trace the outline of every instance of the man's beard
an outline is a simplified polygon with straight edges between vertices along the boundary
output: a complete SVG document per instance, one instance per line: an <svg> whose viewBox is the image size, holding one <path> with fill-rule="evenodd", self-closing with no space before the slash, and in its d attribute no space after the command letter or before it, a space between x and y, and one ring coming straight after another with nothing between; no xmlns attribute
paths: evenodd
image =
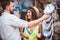
<svg viewBox="0 0 60 40"><path fill-rule="evenodd" d="M14 11L10 11L11 14L14 14Z"/></svg>

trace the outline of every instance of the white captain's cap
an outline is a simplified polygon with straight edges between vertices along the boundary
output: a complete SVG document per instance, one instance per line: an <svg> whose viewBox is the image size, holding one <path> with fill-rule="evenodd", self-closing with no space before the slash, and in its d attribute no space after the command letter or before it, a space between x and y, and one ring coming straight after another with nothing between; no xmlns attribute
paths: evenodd
<svg viewBox="0 0 60 40"><path fill-rule="evenodd" d="M44 12L44 14L51 14L55 9L54 5L53 4L49 4L45 7Z"/></svg>

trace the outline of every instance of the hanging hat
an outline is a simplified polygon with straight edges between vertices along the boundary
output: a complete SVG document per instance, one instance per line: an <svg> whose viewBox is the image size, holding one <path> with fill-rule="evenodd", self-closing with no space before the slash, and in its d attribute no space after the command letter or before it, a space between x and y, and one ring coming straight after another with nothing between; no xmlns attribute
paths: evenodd
<svg viewBox="0 0 60 40"><path fill-rule="evenodd" d="M38 13L40 13L37 7L34 6L33 8L36 12L37 13L37 17L40 17L40 14Z"/></svg>
<svg viewBox="0 0 60 40"><path fill-rule="evenodd" d="M44 14L51 14L55 9L54 5L53 4L49 4L45 7L44 12Z"/></svg>

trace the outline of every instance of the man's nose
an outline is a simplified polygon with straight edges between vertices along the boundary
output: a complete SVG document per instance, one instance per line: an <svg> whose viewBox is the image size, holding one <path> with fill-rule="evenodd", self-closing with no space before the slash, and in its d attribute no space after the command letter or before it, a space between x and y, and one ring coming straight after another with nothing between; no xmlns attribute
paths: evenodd
<svg viewBox="0 0 60 40"><path fill-rule="evenodd" d="M14 8L15 10L15 7Z"/></svg>

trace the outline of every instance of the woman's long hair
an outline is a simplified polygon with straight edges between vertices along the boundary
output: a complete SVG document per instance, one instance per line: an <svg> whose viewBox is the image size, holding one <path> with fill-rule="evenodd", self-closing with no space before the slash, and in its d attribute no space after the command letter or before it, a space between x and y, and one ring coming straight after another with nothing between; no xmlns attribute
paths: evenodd
<svg viewBox="0 0 60 40"><path fill-rule="evenodd" d="M32 13L32 20L38 19L36 11L33 7L29 7L27 11L30 10ZM26 15L26 20L29 21L30 21L27 17Z"/></svg>

